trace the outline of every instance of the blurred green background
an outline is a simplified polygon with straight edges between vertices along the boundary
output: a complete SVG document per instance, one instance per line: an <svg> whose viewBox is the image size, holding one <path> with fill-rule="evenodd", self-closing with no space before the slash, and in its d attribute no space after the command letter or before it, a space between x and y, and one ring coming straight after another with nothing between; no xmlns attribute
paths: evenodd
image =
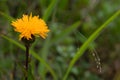
<svg viewBox="0 0 120 80"><path fill-rule="evenodd" d="M61 80L67 69L71 60L74 56L76 52L81 46L83 44L82 41L81 34L85 36L87 38L101 25L111 16L118 10L120 9L120 0L0 0L0 34L4 34L16 41L19 41L19 43L23 44L22 42L18 40L18 36L19 34L13 31L13 29L10 24L12 22L3 15L3 14L8 15L16 19L17 18L21 18L23 14L29 14L32 12L33 15L39 15L39 17L44 19L46 22L50 30L49 35L46 40L45 40L41 38L36 38L36 42L32 45L31 50L33 50L47 62L52 68L56 73L58 80ZM84 54L76 63L72 69L69 75L67 80L120 80L120 21L119 17L116 19L111 23L109 25L95 41L94 44L94 48L98 55L101 61L102 70L100 74L99 70L97 69L97 65L95 61L95 58L89 50L87 50ZM23 73L22 68L24 64L25 56L25 51L24 51L12 43L8 41L1 37L0 38L0 80L22 80ZM33 75L34 76L36 80L53 80L51 74L42 63L37 60L33 57L31 55L31 64ZM77 27L70 29L68 28L72 25L77 22L81 22L81 24ZM50 9L49 8L47 8L53 5L55 7L51 7L50 11L46 9ZM47 10L47 14L45 14Z"/></svg>

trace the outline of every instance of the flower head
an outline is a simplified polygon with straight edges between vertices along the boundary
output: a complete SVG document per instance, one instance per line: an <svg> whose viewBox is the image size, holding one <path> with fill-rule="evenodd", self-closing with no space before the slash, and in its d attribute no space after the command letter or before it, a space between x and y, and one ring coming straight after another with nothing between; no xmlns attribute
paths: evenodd
<svg viewBox="0 0 120 80"><path fill-rule="evenodd" d="M15 31L20 33L20 35L19 39L21 40L23 38L27 38L25 39L29 40L33 38L30 36L35 35L33 36L38 35L45 39L47 35L48 32L50 31L47 26L45 22L43 21L45 20L39 19L39 16L33 16L33 18L31 13L30 16L26 15L22 15L24 16L20 19L15 20L17 21L12 21L11 25L16 29L14 29Z"/></svg>

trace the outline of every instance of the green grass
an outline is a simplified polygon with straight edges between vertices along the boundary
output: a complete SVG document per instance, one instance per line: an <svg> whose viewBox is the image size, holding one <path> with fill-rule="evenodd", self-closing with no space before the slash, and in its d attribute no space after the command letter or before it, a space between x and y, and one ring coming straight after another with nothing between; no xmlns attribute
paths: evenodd
<svg viewBox="0 0 120 80"><path fill-rule="evenodd" d="M120 39L119 36L120 31L119 26L120 25L119 21L120 10L116 9L119 2L113 4L113 8L111 5L112 1L109 2L105 1L101 1L97 3L96 2L88 1L86 0L82 2L77 0L73 1L67 0L38 0L35 2L29 1L31 2L23 1L15 1L11 2L6 0L2 0L0 4L1 4L0 9L0 15L1 17L0 22L1 26L0 31L0 45L1 43L0 50L0 65L1 63L0 70L0 78L1 80L5 79L3 78L13 80L10 76L11 73L13 75L14 70L13 69L18 67L12 65L15 63L14 59L15 55L20 56L22 56L21 61L24 61L23 56L24 58L23 54L17 54L16 51L18 51L18 53L25 52L25 48L22 43L18 42L18 35L13 32L10 22L15 20L15 18L20 18L21 14L31 12L36 15L36 12L41 15L42 13L42 19L44 19L49 27L50 31L48 37L44 40L37 38L35 42L31 47L30 54L33 56L31 65L32 67L30 71L29 74L36 79L38 77L39 77L43 80L52 80L50 79L57 80L84 80L89 78L91 80L96 80L107 79L103 76L101 77L100 78L98 73L96 73L92 72L92 69L87 70L86 66L90 67L91 63L86 61L83 56L85 52L85 50L88 54L87 49L99 49L99 48L102 44L106 47L105 48L109 49L109 52L111 52L110 56L109 60L104 61L107 67L109 67L108 62L113 61L119 59L117 52L112 51L117 45ZM24 76L25 75L18 71L21 69L18 69L15 71L19 73L16 74L16 80L20 79L21 80L20 76ZM116 73L116 75L114 79L116 80L119 74ZM6 66L11 66L9 70L4 68L8 67ZM109 75L103 73L102 75L104 75L109 76ZM107 39L106 45L104 45L104 43ZM108 47L112 47L112 48L111 51ZM80 58L81 62L77 62ZM89 76L85 76L88 72ZM100 36L99 36L102 32L104 33ZM88 38L84 37L86 36L90 36ZM30 6L33 8L29 9L29 7ZM108 56L110 55L107 54L103 54ZM108 26L109 24L109 28L105 28ZM7 45L9 47L3 47ZM11 64L11 61L13 61L13 64ZM79 49L76 48L78 48L76 45L78 45ZM10 62L7 60L10 59ZM94 46L94 45L94 44L98 46ZM99 27L97 26L102 25ZM91 33L92 31L92 34L88 34ZM77 65L74 64L77 63ZM112 16L110 15L113 14ZM109 19L107 18L110 17ZM79 33L76 32L78 31ZM77 44L76 43L78 40Z"/></svg>
<svg viewBox="0 0 120 80"><path fill-rule="evenodd" d="M106 26L112 22L110 21L112 21L117 17L120 15L120 10L118 11L112 16L102 25L91 35L90 36L87 40L80 48L76 53L75 57L71 60L70 64L64 77L63 80L66 80L69 73L72 67L75 63L83 54L88 47L100 34L104 29L104 28L108 27Z"/></svg>

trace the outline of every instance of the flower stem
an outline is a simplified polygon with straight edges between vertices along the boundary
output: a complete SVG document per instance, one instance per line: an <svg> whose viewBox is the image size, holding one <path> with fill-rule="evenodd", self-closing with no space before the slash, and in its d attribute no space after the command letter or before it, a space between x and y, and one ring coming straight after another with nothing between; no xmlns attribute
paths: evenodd
<svg viewBox="0 0 120 80"><path fill-rule="evenodd" d="M28 73L29 63L28 65L29 61L28 62L29 58L29 45L25 45L26 49L26 62L25 67L26 65L26 70L27 76L26 74L25 80L28 80Z"/></svg>

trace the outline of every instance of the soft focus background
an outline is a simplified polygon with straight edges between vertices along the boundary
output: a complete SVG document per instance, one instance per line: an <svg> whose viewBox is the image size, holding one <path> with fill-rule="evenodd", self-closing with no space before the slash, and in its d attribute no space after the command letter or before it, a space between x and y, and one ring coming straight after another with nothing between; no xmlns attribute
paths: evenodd
<svg viewBox="0 0 120 80"><path fill-rule="evenodd" d="M45 40L41 38L36 38L36 42L32 45L31 49L35 51L40 56L49 64L56 73L58 80L61 80L67 69L71 60L74 56L77 51L81 46L84 39L81 38L81 35L83 35L87 38L100 26L110 17L118 10L120 9L120 0L0 0L0 34L4 34L6 35L10 38L16 41L17 41L23 45L23 43L17 39L19 34L13 31L13 29L10 24L12 22L7 19L1 14L3 13L12 17L16 19L17 18L21 18L23 14L29 14L32 12L33 15L39 15L40 18L44 18L50 30L49 35L46 40ZM112 22L108 26L102 33L95 41L94 44L94 48L101 61L101 65L98 67L102 66L102 70L100 73L97 67L96 60L95 62L96 57L92 56L92 52L88 50L82 56L76 63L73 67L69 75L67 80L120 80L120 16ZM0 80L22 80L23 72L21 66L25 65L24 64L25 56L25 51L21 49L12 43L0 37ZM36 80L53 80L51 74L42 63L37 60L33 57L31 55L31 63L33 74ZM81 23L78 27L74 27L72 30L68 28L75 23L77 22L81 22ZM46 15L45 12L47 8L52 5L51 2L56 5L53 6L50 13L50 10Z"/></svg>

